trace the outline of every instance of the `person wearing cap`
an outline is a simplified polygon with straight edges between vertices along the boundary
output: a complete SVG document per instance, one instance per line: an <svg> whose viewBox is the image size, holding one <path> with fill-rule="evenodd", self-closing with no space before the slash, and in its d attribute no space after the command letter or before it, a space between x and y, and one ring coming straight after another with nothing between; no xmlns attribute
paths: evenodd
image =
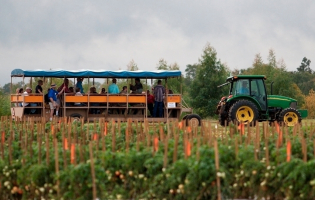
<svg viewBox="0 0 315 200"><path fill-rule="evenodd" d="M242 81L242 88L241 88L239 93L242 94L246 95L247 94L248 96L249 92L248 85L248 81Z"/></svg>
<svg viewBox="0 0 315 200"><path fill-rule="evenodd" d="M111 94L119 94L120 91L119 90L118 86L116 84L117 80L114 78L112 79L112 83L113 84L109 85L108 89L108 93Z"/></svg>
<svg viewBox="0 0 315 200"><path fill-rule="evenodd" d="M52 121L54 111L56 108L56 115L57 117L59 113L58 113L60 105L60 100L56 97L61 94L62 94L65 89L65 85L61 90L60 92L56 91L56 85L54 82L52 85L51 83L51 88L48 93L48 97L50 101L49 103L50 109L50 121Z"/></svg>
<svg viewBox="0 0 315 200"><path fill-rule="evenodd" d="M130 84L130 88L136 87L135 88L135 93L138 94L142 94L143 88L142 84L141 83L139 78L135 78L135 85Z"/></svg>

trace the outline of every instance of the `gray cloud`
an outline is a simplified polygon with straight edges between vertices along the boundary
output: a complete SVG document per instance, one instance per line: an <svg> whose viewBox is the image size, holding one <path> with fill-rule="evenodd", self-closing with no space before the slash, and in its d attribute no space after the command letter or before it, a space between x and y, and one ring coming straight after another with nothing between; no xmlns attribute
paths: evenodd
<svg viewBox="0 0 315 200"><path fill-rule="evenodd" d="M217 50L219 59L228 65L229 69L240 68L246 68L251 66L255 54L260 53L265 60L270 48L274 49L277 59L283 59L289 70L296 70L304 56L314 61L315 39L314 11L315 5L312 1L250 1L246 0L234 1L211 1L201 0L196 2L182 1L177 0L173 1L130 1L126 0L114 1L97 1L89 2L80 0L58 1L10 1L0 0L0 67L3 73L0 82L0 86L10 81L10 73L13 68L32 69L54 69L58 68L71 69L125 69L130 60L134 60L140 69L153 70L161 57L170 63L178 62L183 72L187 64L196 64L207 41Z"/></svg>

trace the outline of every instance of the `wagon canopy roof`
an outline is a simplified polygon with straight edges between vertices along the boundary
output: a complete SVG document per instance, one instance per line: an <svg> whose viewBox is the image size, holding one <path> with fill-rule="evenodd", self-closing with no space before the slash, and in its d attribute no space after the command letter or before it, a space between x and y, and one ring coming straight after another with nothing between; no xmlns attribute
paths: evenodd
<svg viewBox="0 0 315 200"><path fill-rule="evenodd" d="M42 69L34 70L30 70L14 69L11 73L11 77L46 77L73 78L78 77L101 78L152 78L157 79L155 78L160 78L181 77L181 70L163 70L145 71L141 70L135 71L117 70L119 71L97 70L61 70L63 69L57 70L40 70Z"/></svg>

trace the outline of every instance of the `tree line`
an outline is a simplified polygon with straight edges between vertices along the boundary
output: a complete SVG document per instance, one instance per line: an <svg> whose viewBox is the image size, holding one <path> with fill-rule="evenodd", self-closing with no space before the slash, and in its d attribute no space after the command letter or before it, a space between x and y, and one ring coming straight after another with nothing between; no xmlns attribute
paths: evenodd
<svg viewBox="0 0 315 200"><path fill-rule="evenodd" d="M287 96L296 99L300 108L304 108L309 110L309 118L315 118L315 93L313 89L315 86L315 72L310 68L311 61L305 57L302 60L300 66L296 66L296 71L288 71L284 59L277 60L275 52L271 49L265 62L259 53L255 55L251 66L243 69L231 69L217 57L217 53L214 47L207 43L202 51L201 55L197 63L186 65L185 72L180 79L167 79L167 85L174 93L178 93L182 92L183 98L187 104L193 108L195 113L199 114L203 118L210 118L215 117L214 111L218 102L222 96L228 95L228 87L222 87L218 88L217 86L225 82L226 78L230 76L242 74L247 75L264 75L267 77L266 81L267 93L271 95L271 84L273 81L273 94ZM11 83L6 83L0 90L0 99L3 103L0 107L0 115L10 115L10 100L9 98ZM106 80L103 82L90 82L86 80L83 83L84 91L88 91L91 86L95 86L98 90L111 84L111 80ZM179 70L180 66L176 63L168 64L166 60L160 59L156 67L157 70ZM128 70L135 71L139 69L135 61L131 59L126 68ZM130 81L121 79L117 83L120 88L124 85L129 85ZM23 87L23 83L19 82L12 85L12 93L14 93L16 88ZM157 83L154 81L150 83L142 83L148 89ZM62 83L62 79L55 79L57 85ZM69 85L73 85L72 80ZM39 79L32 80L35 82ZM48 80L46 84L49 85Z"/></svg>

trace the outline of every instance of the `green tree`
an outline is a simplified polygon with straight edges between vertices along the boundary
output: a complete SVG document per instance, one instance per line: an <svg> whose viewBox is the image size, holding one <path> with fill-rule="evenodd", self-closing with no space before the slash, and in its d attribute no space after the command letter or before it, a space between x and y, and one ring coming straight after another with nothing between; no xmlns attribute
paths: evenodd
<svg viewBox="0 0 315 200"><path fill-rule="evenodd" d="M185 87L187 87L187 88L191 86L192 81L194 80L196 76L196 72L199 66L198 64L192 64L194 65L188 64L186 67L185 72L186 74L184 80Z"/></svg>
<svg viewBox="0 0 315 200"><path fill-rule="evenodd" d="M180 93L181 91L181 89L182 77L178 78L173 78L167 79L167 88L173 91L173 93ZM179 65L175 62L175 63L169 65L168 66L167 61L163 60L165 59L160 59L158 64L157 65L157 70L178 70L180 69ZM162 80L162 84L165 85L165 80ZM155 80L154 83L155 86L157 84L157 80Z"/></svg>
<svg viewBox="0 0 315 200"><path fill-rule="evenodd" d="M229 74L229 71L226 66L221 63L217 58L217 53L215 49L209 44L207 44L203 51L203 53L201 56L196 73L196 77L193 80L189 92L191 100L191 104L195 111L202 117L206 117L213 116L218 102L222 96L226 95L228 91L228 87L224 87L218 88L217 86L225 82L226 79Z"/></svg>
<svg viewBox="0 0 315 200"><path fill-rule="evenodd" d="M305 57L302 59L301 65L297 68L298 73L299 72L305 72L312 73L312 71L310 67L311 60L310 60Z"/></svg>
<svg viewBox="0 0 315 200"><path fill-rule="evenodd" d="M21 81L17 83L12 83L12 90L11 93L15 94L16 93L16 89L18 88L22 88L23 86L23 82ZM11 83L6 83L2 88L2 90L1 88L3 94L10 94L11 85Z"/></svg>
<svg viewBox="0 0 315 200"><path fill-rule="evenodd" d="M6 94L2 91L4 90L2 88L0 91L0 100L1 104L0 109L0 116L6 116L10 115L10 94Z"/></svg>
<svg viewBox="0 0 315 200"><path fill-rule="evenodd" d="M311 61L304 57L301 64L297 69L297 71L291 72L291 77L292 75L293 80L301 90L304 95L308 95L311 89L315 88L315 73L311 70L310 65Z"/></svg>
<svg viewBox="0 0 315 200"><path fill-rule="evenodd" d="M127 68L127 70L130 71L135 71L139 70L138 66L137 65L133 59L128 63Z"/></svg>

